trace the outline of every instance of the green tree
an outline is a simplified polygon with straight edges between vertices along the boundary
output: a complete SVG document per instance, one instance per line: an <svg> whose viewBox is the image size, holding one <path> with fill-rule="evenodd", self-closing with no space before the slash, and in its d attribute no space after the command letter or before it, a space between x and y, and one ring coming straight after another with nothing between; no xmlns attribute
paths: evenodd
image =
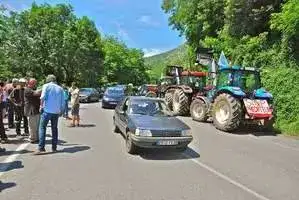
<svg viewBox="0 0 299 200"><path fill-rule="evenodd" d="M100 76L103 69L103 64L104 55L102 47L100 34L91 20L86 17L78 18L73 14L73 10L70 5L60 4L53 6L46 4L41 5L33 4L31 8L20 13L12 13L7 20L10 29L7 34L8 40L3 46L6 58L5 64L11 72L15 74L19 74L25 76L28 71L32 71L35 77L41 80L48 74L55 74L60 82L65 82L69 84L73 81L77 81L83 86L96 86L98 77Z"/></svg>
<svg viewBox="0 0 299 200"><path fill-rule="evenodd" d="M113 37L107 37L104 41L104 49L105 55L104 66L104 73L106 77L106 81L111 82L117 82L123 84L133 83L134 85L138 85L146 82L149 78L146 72L146 68L144 64L143 53L141 50L135 49L129 49L124 43Z"/></svg>

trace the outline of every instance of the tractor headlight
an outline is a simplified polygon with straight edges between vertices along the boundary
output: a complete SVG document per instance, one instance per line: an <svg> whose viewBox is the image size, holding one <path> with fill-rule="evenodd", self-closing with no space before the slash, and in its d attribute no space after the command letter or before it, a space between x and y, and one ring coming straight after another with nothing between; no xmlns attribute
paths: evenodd
<svg viewBox="0 0 299 200"><path fill-rule="evenodd" d="M192 136L192 133L190 129L186 129L188 130L182 130L181 132L181 136Z"/></svg>
<svg viewBox="0 0 299 200"><path fill-rule="evenodd" d="M151 137L152 135L152 134L150 130L142 129L138 129L138 127L135 131L135 135L138 136L147 137Z"/></svg>

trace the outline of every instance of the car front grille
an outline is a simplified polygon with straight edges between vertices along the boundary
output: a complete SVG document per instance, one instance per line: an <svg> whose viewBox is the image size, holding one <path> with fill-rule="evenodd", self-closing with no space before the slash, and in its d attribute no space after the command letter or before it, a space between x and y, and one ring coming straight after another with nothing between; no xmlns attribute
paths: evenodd
<svg viewBox="0 0 299 200"><path fill-rule="evenodd" d="M172 131L166 130L151 130L153 138L154 137L180 137L181 135L181 131L176 131L170 130Z"/></svg>

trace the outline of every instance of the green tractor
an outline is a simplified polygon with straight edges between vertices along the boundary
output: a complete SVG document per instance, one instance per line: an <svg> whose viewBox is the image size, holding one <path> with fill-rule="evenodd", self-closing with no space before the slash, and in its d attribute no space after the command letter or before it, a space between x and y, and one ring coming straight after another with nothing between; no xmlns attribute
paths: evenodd
<svg viewBox="0 0 299 200"><path fill-rule="evenodd" d="M165 72L166 76L164 76L158 86L158 96L165 99L166 103L170 110L172 110L175 115L185 115L189 113L190 104L194 96L201 93L205 85L206 75L207 73L199 71L183 71L183 67L177 66L167 66Z"/></svg>
<svg viewBox="0 0 299 200"><path fill-rule="evenodd" d="M190 108L190 113L193 119L197 121L204 122L209 118L212 118L213 123L217 129L228 132L237 130L242 124L252 123L260 125L267 129L272 128L273 122L273 109L272 104L273 96L269 92L262 88L259 71L255 68L251 68L235 66L229 66L228 62L223 52L221 54L218 64L212 58L211 54L199 52L198 57L198 62L201 62L201 57L205 63L210 55L209 70L209 78L210 84L204 88L205 92L204 95L198 95L193 98Z"/></svg>

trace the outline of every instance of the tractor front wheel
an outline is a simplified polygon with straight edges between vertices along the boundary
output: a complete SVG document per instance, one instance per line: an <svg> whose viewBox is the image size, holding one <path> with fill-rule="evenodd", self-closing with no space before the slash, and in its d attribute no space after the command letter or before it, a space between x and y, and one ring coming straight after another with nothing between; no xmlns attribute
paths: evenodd
<svg viewBox="0 0 299 200"><path fill-rule="evenodd" d="M240 124L241 124L243 112L242 109L241 102L237 99L231 95L226 93L223 93L216 97L216 98L214 102L212 115L214 124L217 129L227 132L234 131L239 128Z"/></svg>
<svg viewBox="0 0 299 200"><path fill-rule="evenodd" d="M199 99L194 99L196 100L193 100L190 106L190 113L193 120L201 122L206 122L206 121L208 117L207 113L208 109L208 107L203 101Z"/></svg>
<svg viewBox="0 0 299 200"><path fill-rule="evenodd" d="M189 99L186 93L181 89L176 89L173 95L173 112L177 115L184 115L188 113L189 109Z"/></svg>

